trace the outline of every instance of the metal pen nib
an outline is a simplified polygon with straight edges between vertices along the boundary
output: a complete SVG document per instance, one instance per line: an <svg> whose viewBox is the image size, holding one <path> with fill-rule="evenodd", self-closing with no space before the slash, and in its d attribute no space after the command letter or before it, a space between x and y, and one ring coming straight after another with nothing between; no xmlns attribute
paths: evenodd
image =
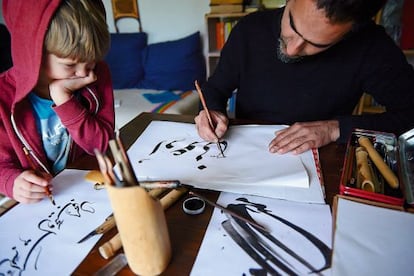
<svg viewBox="0 0 414 276"><path fill-rule="evenodd" d="M49 198L52 204L55 205L56 205L55 201L52 195L49 195Z"/></svg>
<svg viewBox="0 0 414 276"><path fill-rule="evenodd" d="M51 192L49 188L50 187L46 187L46 193L49 198L49 199L53 205L56 205L55 201Z"/></svg>
<svg viewBox="0 0 414 276"><path fill-rule="evenodd" d="M219 141L217 142L216 143L216 144L219 150L222 157L224 158L225 156L220 143Z"/></svg>

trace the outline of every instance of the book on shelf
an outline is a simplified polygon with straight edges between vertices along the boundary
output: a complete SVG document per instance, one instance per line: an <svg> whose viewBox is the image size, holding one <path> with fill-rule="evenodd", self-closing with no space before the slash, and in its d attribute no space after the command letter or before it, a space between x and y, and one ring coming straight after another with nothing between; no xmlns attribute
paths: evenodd
<svg viewBox="0 0 414 276"><path fill-rule="evenodd" d="M264 9L263 8L262 0L249 0L251 1L247 1L247 2L244 6L244 11L247 12L254 12L260 10Z"/></svg>
<svg viewBox="0 0 414 276"><path fill-rule="evenodd" d="M286 0L262 0L261 2L265 9L274 9L279 8L286 5Z"/></svg>
<svg viewBox="0 0 414 276"><path fill-rule="evenodd" d="M216 23L216 47L218 51L220 51L224 45L229 36L231 31L238 21L234 19L230 20L229 20L224 19L217 22Z"/></svg>
<svg viewBox="0 0 414 276"><path fill-rule="evenodd" d="M219 21L217 22L216 23L216 47L218 51L220 51L224 45L225 41L224 26L224 21Z"/></svg>
<svg viewBox="0 0 414 276"><path fill-rule="evenodd" d="M220 4L218 5L210 5L210 13L234 13L243 12L244 8L243 4Z"/></svg>
<svg viewBox="0 0 414 276"><path fill-rule="evenodd" d="M210 5L214 5L227 4L243 4L244 2L244 0L210 0Z"/></svg>

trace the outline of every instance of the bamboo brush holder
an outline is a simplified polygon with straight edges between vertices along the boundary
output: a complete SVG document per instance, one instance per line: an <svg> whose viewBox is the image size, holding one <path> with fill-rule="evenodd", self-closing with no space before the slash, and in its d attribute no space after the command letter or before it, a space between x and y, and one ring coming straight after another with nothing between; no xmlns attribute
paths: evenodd
<svg viewBox="0 0 414 276"><path fill-rule="evenodd" d="M169 264L171 257L171 247L167 225L163 208L158 200L153 198L142 188L138 186L126 187L117 187L110 185L106 185L109 197L125 254L130 268L135 274L142 275L157 275L162 273Z"/></svg>

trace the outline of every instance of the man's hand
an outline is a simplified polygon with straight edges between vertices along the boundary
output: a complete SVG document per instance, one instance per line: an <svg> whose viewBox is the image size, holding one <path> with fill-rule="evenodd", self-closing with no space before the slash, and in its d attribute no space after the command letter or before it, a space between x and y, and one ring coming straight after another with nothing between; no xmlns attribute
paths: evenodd
<svg viewBox="0 0 414 276"><path fill-rule="evenodd" d="M38 176L33 170L27 170L22 172L19 176L17 176L14 182L13 191L13 198L17 201L21 203L33 203L41 201L45 197L47 196L46 191L47 187L51 188L50 183L51 178L46 176Z"/></svg>
<svg viewBox="0 0 414 276"><path fill-rule="evenodd" d="M58 106L64 103L69 100L72 96L73 92L85 86L94 82L97 78L93 70L90 70L87 76L83 77L75 77L67 79L63 79L55 80L49 85L50 96L54 103Z"/></svg>
<svg viewBox="0 0 414 276"><path fill-rule="evenodd" d="M199 136L206 141L212 142L216 142L217 138L223 137L227 130L228 126L228 119L225 115L220 112L216 111L210 111L210 115L212 120L215 125L214 129L211 128L208 119L207 114L203 109L195 118L196 125Z"/></svg>
<svg viewBox="0 0 414 276"><path fill-rule="evenodd" d="M285 129L275 132L276 137L271 142L269 145L269 151L273 153L278 153L283 154L289 152L296 154L299 154L313 148L318 148L338 139L340 134L339 127L339 122L335 120L328 121L321 121L296 123Z"/></svg>

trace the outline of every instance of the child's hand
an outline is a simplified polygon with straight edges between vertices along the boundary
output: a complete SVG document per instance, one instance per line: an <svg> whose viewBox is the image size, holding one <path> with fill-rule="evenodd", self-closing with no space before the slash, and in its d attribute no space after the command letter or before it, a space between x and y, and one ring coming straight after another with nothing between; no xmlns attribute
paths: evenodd
<svg viewBox="0 0 414 276"><path fill-rule="evenodd" d="M51 178L44 176L38 176L35 172L30 170L24 171L15 179L13 189L13 198L17 201L21 203L33 203L38 202L48 195L46 195L46 189L48 185L51 190L50 182Z"/></svg>
<svg viewBox="0 0 414 276"><path fill-rule="evenodd" d="M72 96L73 92L89 84L94 82L97 78L93 70L90 70L88 74L84 77L76 77L65 79L54 80L49 86L50 95L52 99L56 105L60 105L64 103L69 100Z"/></svg>

